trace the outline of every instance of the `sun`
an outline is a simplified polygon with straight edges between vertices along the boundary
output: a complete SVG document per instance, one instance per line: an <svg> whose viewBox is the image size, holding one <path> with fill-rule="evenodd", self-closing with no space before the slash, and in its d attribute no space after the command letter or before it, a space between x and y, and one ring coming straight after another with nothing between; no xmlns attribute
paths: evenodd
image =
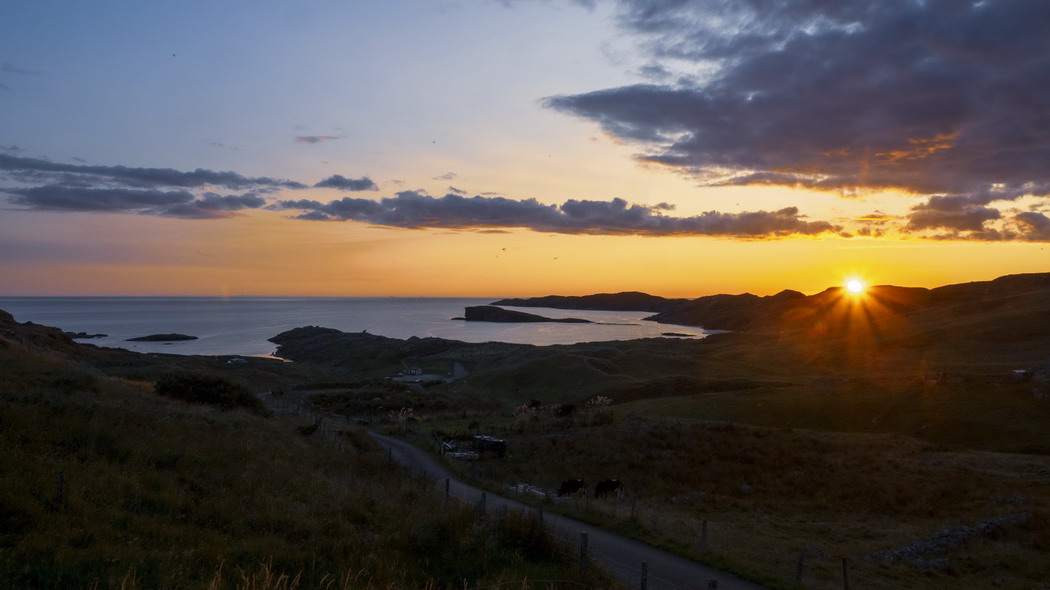
<svg viewBox="0 0 1050 590"><path fill-rule="evenodd" d="M858 279L849 279L846 283L846 289L852 294L858 295L864 292L865 288L864 282Z"/></svg>

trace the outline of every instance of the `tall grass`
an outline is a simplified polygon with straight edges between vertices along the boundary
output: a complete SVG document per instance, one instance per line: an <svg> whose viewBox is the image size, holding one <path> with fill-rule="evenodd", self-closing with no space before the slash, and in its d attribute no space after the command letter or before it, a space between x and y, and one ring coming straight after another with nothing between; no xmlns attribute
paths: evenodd
<svg viewBox="0 0 1050 590"><path fill-rule="evenodd" d="M841 558L847 558L852 584L866 588L1033 588L1038 580L1050 579L1050 517L1050 457L948 450L899 435L837 434L752 427L737 424L635 419L604 427L576 428L512 437L507 459L478 462L464 471L495 486L518 481L555 489L563 479L583 478L592 486L601 479L619 478L626 486L627 498L550 501L547 508L592 521L776 587L795 587L799 555L803 554L803 579L807 588L842 588ZM1025 514L1023 518L965 538L950 547L928 549L921 543L949 529ZM924 549L913 558L886 560L874 556L908 546ZM708 531L706 547L700 544L705 520Z"/></svg>
<svg viewBox="0 0 1050 590"><path fill-rule="evenodd" d="M478 520L469 508L450 505L390 464L384 454L361 434L348 433L352 443L346 452L297 433L295 418L264 418L240 410L224 411L156 396L149 384L101 376L62 358L9 345L0 347L0 588L226 588L263 589L352 588L467 588L510 579L561 579L599 586L605 582L591 574L578 574L575 568L544 550L530 523L523 520Z"/></svg>

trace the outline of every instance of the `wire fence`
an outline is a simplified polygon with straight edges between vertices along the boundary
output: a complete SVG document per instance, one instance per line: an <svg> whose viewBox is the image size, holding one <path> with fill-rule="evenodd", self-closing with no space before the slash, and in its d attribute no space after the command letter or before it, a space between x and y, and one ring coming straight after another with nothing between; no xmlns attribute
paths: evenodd
<svg viewBox="0 0 1050 590"><path fill-rule="evenodd" d="M691 588L719 588L718 578L696 579L684 584L671 579L642 559L631 559L621 550L593 540L588 530L597 529L581 523L567 524L570 519L527 504L528 495L543 491L521 484L516 492L524 501L507 500L427 471L405 471L406 476L419 481L421 486L443 494L447 500L472 506L478 518L504 518L512 511L538 520L543 524L558 557L578 564L582 571L592 569L611 575L627 587L648 590ZM576 510L608 519L626 521L662 536L695 539L695 552L700 554L723 555L735 550L737 558L755 539L754 531L743 531L718 523L685 521L678 515L666 513L658 506L625 498L611 497L599 501L586 497L568 500ZM780 572L779 584L788 587L827 590L848 589L852 570L874 567L873 564L851 562L818 549L804 549L784 554L775 566ZM306 400L270 407L276 413L309 417L313 423L300 429L309 429L312 435L344 453L351 446L346 437L347 427L356 424L345 415L320 412ZM587 588L583 583L565 580L522 580L501 582L466 590L500 589ZM393 451L387 451L392 463L397 459ZM547 496L556 499L552 491L547 491Z"/></svg>

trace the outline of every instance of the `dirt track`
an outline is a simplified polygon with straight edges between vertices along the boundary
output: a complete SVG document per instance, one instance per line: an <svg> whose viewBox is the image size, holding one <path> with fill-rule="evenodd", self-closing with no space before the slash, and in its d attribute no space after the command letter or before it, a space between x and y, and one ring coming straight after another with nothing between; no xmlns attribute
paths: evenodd
<svg viewBox="0 0 1050 590"><path fill-rule="evenodd" d="M588 555L614 576L622 580L627 587L636 588L640 586L643 561L648 565L648 588L652 590L696 589L716 588L720 590L765 590L764 587L596 527L554 514L544 513L543 521L556 537L570 544L577 544L581 533L587 533ZM414 472L423 473L437 481L437 485L443 488L448 478L450 495L464 501L477 504L485 492L487 510L501 510L504 505L508 509L535 512L536 509L511 499L489 493L456 480L446 469L421 449L403 441L375 433L370 433L378 443L389 450L392 458Z"/></svg>

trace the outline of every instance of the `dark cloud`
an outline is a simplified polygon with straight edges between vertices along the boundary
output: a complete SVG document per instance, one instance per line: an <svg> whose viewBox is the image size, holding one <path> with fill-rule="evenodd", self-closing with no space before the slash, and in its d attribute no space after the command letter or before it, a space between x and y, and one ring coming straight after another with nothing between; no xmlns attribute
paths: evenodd
<svg viewBox="0 0 1050 590"><path fill-rule="evenodd" d="M367 177L362 177L358 179L352 179L336 174L325 179L315 184L314 187L321 188L332 188L351 191L380 190L373 180Z"/></svg>
<svg viewBox="0 0 1050 590"><path fill-rule="evenodd" d="M598 122L610 134L643 145L639 159L677 167L710 184L773 184L845 192L898 189L929 196L971 198L965 206L956 201L950 212L933 202L912 212L911 229L940 227L969 232L998 217L988 201L1050 194L1050 23L1050 2L1039 0L879 0L618 0L620 24L642 37L651 75L667 78L663 69L688 67L699 82L692 84L627 86L545 99L546 106Z"/></svg>
<svg viewBox="0 0 1050 590"><path fill-rule="evenodd" d="M0 72L18 74L28 76L41 76L42 73L38 71L20 68L8 62L0 63Z"/></svg>
<svg viewBox="0 0 1050 590"><path fill-rule="evenodd" d="M299 136L294 139L296 143L312 145L323 142L341 139L339 136L326 136Z"/></svg>
<svg viewBox="0 0 1050 590"><path fill-rule="evenodd" d="M84 211L97 212L124 212L167 207L189 203L194 200L194 196L186 191L168 191L125 189L98 189L69 187L57 185L46 185L24 189L5 189L12 196L10 200L15 204L38 210Z"/></svg>
<svg viewBox="0 0 1050 590"><path fill-rule="evenodd" d="M247 193L243 195L221 195L214 193L205 193L205 195L197 201L199 207L210 210L223 211L235 211L245 209L253 209L262 207L267 203L264 199L252 193Z"/></svg>
<svg viewBox="0 0 1050 590"><path fill-rule="evenodd" d="M453 172L449 172L439 176L433 177L433 180L442 180L449 181L453 180L459 176Z"/></svg>
<svg viewBox="0 0 1050 590"><path fill-rule="evenodd" d="M665 204L655 206L631 205L619 198L609 201L568 200L560 206L542 204L534 199L514 200L501 197L465 197L450 193L438 199L413 191L402 191L395 197L377 201L347 197L326 204L311 200L279 201L271 209L305 211L298 219L325 220L351 220L382 226L416 229L425 228L474 229L527 228L535 231L574 234L667 236L674 235L726 236L751 238L780 237L798 234L811 235L842 231L839 227L823 221L806 221L793 206L774 212L762 211L733 214L712 211L691 217L667 217L661 213L671 207Z"/></svg>
<svg viewBox="0 0 1050 590"><path fill-rule="evenodd" d="M925 203L913 207L909 216L908 229L912 230L935 229L946 229L956 231L980 232L985 230L985 222L1000 219L1001 215L997 209L987 207L980 199L975 199L969 196L933 196Z"/></svg>
<svg viewBox="0 0 1050 590"><path fill-rule="evenodd" d="M234 195L223 195L207 193L199 199L187 191L166 191L142 189L111 188L105 189L73 187L57 185L46 185L24 189L4 189L10 196L9 200L13 204L35 210L119 213L135 213L171 217L206 219L230 217L234 211L262 207L266 202L255 194Z"/></svg>
<svg viewBox="0 0 1050 590"><path fill-rule="evenodd" d="M1017 214L1014 218L1021 230L1022 234L1025 239L1037 241L1050 241L1050 218L1043 214L1038 212L1024 212Z"/></svg>
<svg viewBox="0 0 1050 590"><path fill-rule="evenodd" d="M647 79L659 82L667 81L675 77L673 73L668 69L660 64L650 63L641 67L638 72L640 76Z"/></svg>
<svg viewBox="0 0 1050 590"><path fill-rule="evenodd" d="M449 186L447 190L451 193L453 194L460 195L466 195L467 191L457 188L453 186Z"/></svg>
<svg viewBox="0 0 1050 590"><path fill-rule="evenodd" d="M91 177L93 182L115 182L137 187L171 187L196 188L211 185L235 189L267 188L274 189L299 189L308 188L304 184L294 181L264 177L247 177L231 171L213 171L199 168L189 173L167 168L140 168L121 166L92 166L57 163L41 159L25 158L0 153L0 172L56 174L69 174Z"/></svg>

